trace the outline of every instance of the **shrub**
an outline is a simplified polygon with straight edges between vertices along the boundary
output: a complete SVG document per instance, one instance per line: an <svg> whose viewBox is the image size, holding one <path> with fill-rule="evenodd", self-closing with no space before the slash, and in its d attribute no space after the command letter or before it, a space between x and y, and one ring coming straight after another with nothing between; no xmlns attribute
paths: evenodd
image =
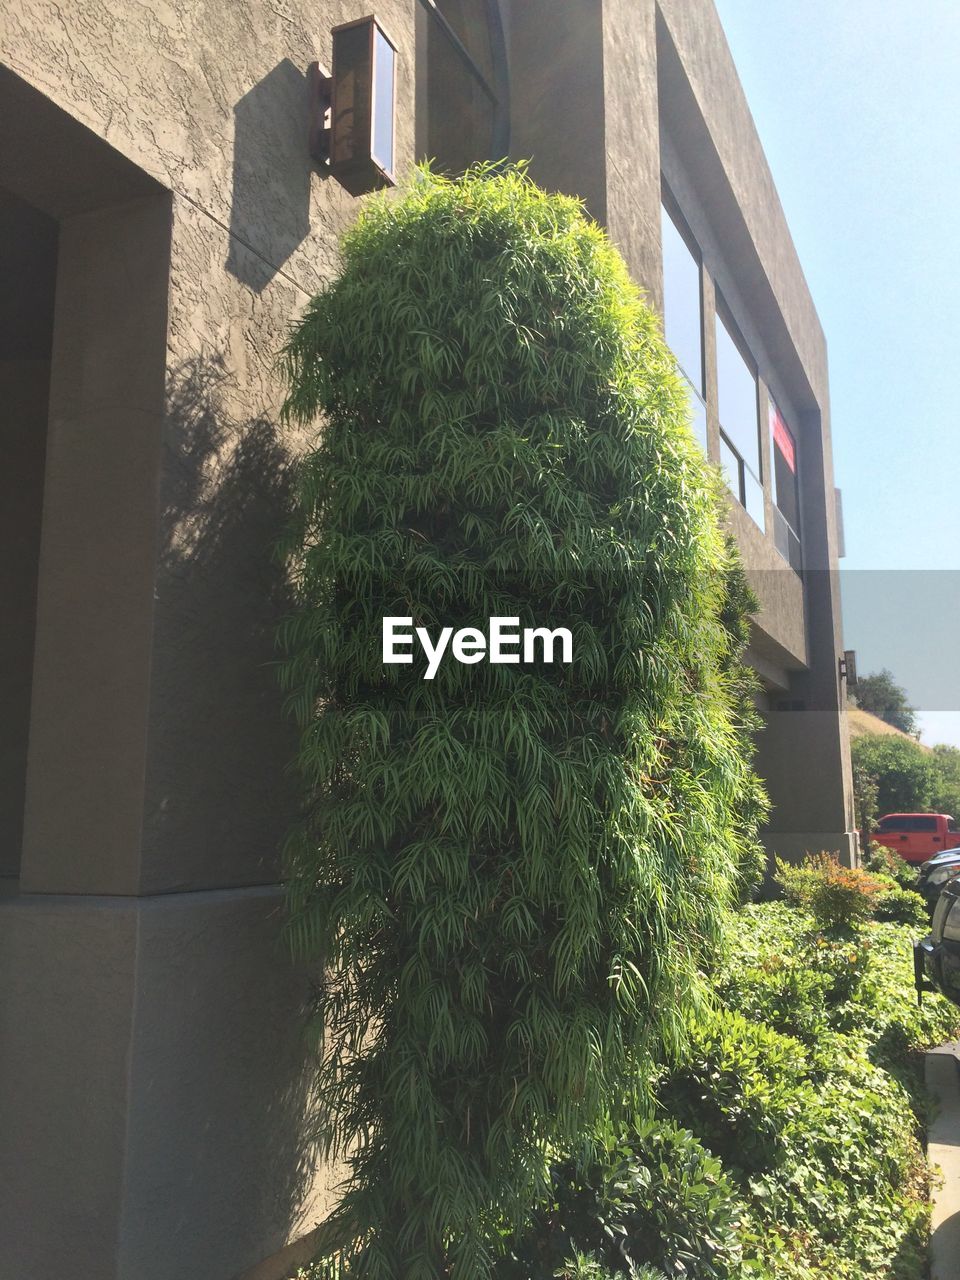
<svg viewBox="0 0 960 1280"><path fill-rule="evenodd" d="M877 920L898 923L913 926L926 932L929 923L927 909L922 897L911 888L903 889L894 881L891 886L882 890L877 896L874 915Z"/></svg>
<svg viewBox="0 0 960 1280"><path fill-rule="evenodd" d="M730 1012L722 1012L699 1030L695 1058L666 1077L659 1092L663 1106L681 1124L690 1126L711 1152L720 1156L724 1170L748 1208L741 1239L757 1241L767 1263L778 1274L777 1256L782 1252L806 1258L807 1274L829 1257L826 1273L838 1280L858 1280L865 1274L881 1274L922 1207L902 1194L901 1183L907 1170L921 1169L920 1145L902 1118L910 1103L896 1081L870 1064L847 1038L829 1037L814 1054L799 1043Z"/></svg>
<svg viewBox="0 0 960 1280"><path fill-rule="evenodd" d="M721 619L730 640L723 666L730 690L736 739L742 759L752 764L756 753L757 734L762 728L762 718L757 710L756 694L760 686L759 675L742 661L742 654L750 640L752 615L757 613L760 604L749 585L732 537L727 538L727 550L729 561ZM769 801L760 778L755 774L749 774L742 779L739 800L741 819L739 838L736 845L737 896L741 904L755 897L767 871L767 851L756 833L769 808Z"/></svg>
<svg viewBox="0 0 960 1280"><path fill-rule="evenodd" d="M557 1273L558 1261L577 1254L589 1256L595 1265L636 1275L661 1274L698 1280L735 1280L741 1273L743 1254L739 1230L745 1209L719 1164L694 1135L672 1124L657 1120L635 1127L617 1142L610 1142L604 1158L580 1163L570 1160L553 1167L553 1196L497 1269L500 1280L543 1280Z"/></svg>
<svg viewBox="0 0 960 1280"><path fill-rule="evenodd" d="M874 844L866 864L866 869L875 874L889 877L903 889L916 891L917 869L902 858L894 850L882 845Z"/></svg>
<svg viewBox="0 0 960 1280"><path fill-rule="evenodd" d="M694 1032L693 1052L689 1060L667 1075L658 1092L659 1101L679 1124L693 1130L712 1153L719 1157L727 1168L737 1167L747 1175L765 1171L781 1163L787 1154L781 1138L804 1100L800 1098L804 1056L801 1046L763 1024L749 1023L741 1014L723 1010L700 1024Z"/></svg>
<svg viewBox="0 0 960 1280"><path fill-rule="evenodd" d="M835 855L824 852L817 854L808 854L800 866L794 866L778 858L776 879L788 901L810 912L819 923L828 928L847 928L870 917L874 910L882 887L874 876L860 869L842 867Z"/></svg>
<svg viewBox="0 0 960 1280"><path fill-rule="evenodd" d="M903 1082L918 1104L922 1096L922 1049L960 1035L960 1012L942 996L932 993L918 1006L914 984L910 930L899 924L872 922L862 925L854 941L824 937L813 918L780 902L747 906L731 918L723 963L717 976L717 992L726 1006L798 1037L812 1050L838 1032L854 1036L854 1048ZM854 981L841 978L845 967L856 972ZM810 982L793 976L810 974Z"/></svg>
<svg viewBox="0 0 960 1280"><path fill-rule="evenodd" d="M731 560L718 521L719 489L690 433L686 386L621 260L574 200L539 192L520 172L474 172L453 183L422 172L399 199L374 198L344 242L341 278L312 302L287 346L290 420L325 423L301 466L287 555L299 603L282 630L284 684L299 722L304 819L287 844L289 936L296 953L324 961L326 1031L318 1092L328 1108L327 1149L350 1163L342 1213L351 1273L371 1279L455 1274L461 1280L487 1276L502 1223L519 1220L541 1187L548 1148L568 1149L604 1115L642 1104L649 1058L682 1045L686 1012L706 998L705 970L746 850L754 845L758 791L743 749L736 630L729 621ZM572 664L443 665L429 682L417 666L382 665L381 619L403 615L430 629L517 616L521 626L568 625L574 633Z"/></svg>

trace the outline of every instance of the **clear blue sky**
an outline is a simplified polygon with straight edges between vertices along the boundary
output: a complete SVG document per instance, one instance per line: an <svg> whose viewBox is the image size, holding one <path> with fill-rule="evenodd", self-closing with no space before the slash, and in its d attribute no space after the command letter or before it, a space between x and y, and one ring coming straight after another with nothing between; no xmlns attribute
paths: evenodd
<svg viewBox="0 0 960 1280"><path fill-rule="evenodd" d="M960 2L954 0L715 0L826 333L830 359L834 462L837 485L843 490L847 556L844 562L845 644L857 650L862 672L888 665L921 709L924 740L960 743L960 407L957 384L960 354Z"/></svg>

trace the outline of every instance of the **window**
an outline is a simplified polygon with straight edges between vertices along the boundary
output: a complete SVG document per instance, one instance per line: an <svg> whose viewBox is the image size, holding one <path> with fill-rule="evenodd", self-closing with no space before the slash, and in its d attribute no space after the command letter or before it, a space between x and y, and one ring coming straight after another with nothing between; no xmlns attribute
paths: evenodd
<svg viewBox="0 0 960 1280"><path fill-rule="evenodd" d="M933 816L911 816L894 816L881 820L878 827L879 833L903 833L936 832L937 828L937 819Z"/></svg>
<svg viewBox="0 0 960 1280"><path fill-rule="evenodd" d="M960 901L954 898L943 923L942 938L947 941L960 942ZM955 968L952 974L945 973L945 977L949 977L949 985L956 987L957 983ZM948 897L945 901L951 901Z"/></svg>
<svg viewBox="0 0 960 1280"><path fill-rule="evenodd" d="M716 330L717 350L718 405L721 434L721 464L731 491L762 531L765 527L763 490L761 480L759 420L757 378L745 355L739 337L735 337L732 324L725 319L718 299Z"/></svg>
<svg viewBox="0 0 960 1280"><path fill-rule="evenodd" d="M947 830L950 832L957 832L958 828L956 821L952 818L948 818L947 825Z"/></svg>
<svg viewBox="0 0 960 1280"><path fill-rule="evenodd" d="M899 818L884 818L878 823L878 833L897 832L908 829L902 825L903 820Z"/></svg>
<svg viewBox="0 0 960 1280"><path fill-rule="evenodd" d="M504 37L497 0L419 0L416 13L417 69L417 159L430 159L440 171L456 175L478 161L504 158L509 150L506 62Z"/></svg>
<svg viewBox="0 0 960 1280"><path fill-rule="evenodd" d="M802 564L801 556L797 445L795 438L771 396L769 404L769 418L772 458L772 473L775 508L775 543L781 554L795 570L799 571Z"/></svg>
<svg viewBox="0 0 960 1280"><path fill-rule="evenodd" d="M704 401L702 305L700 257L687 233L663 204L661 208L664 289L664 331L666 339L690 385L694 433L705 452L707 447L706 426L706 411Z"/></svg>

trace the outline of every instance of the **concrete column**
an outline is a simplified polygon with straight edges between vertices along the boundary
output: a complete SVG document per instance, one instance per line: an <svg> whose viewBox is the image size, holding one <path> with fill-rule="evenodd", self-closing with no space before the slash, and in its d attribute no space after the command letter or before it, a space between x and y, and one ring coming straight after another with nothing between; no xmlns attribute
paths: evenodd
<svg viewBox="0 0 960 1280"><path fill-rule="evenodd" d="M0 572L0 606L4 622L0 630L0 766L0 891L19 876L26 777L26 751L29 729L43 477L49 371L49 359L0 359L0 445L5 464L0 469L0 545L5 549Z"/></svg>
<svg viewBox="0 0 960 1280"><path fill-rule="evenodd" d="M79 214L61 223L37 612L37 633L21 878L22 892L89 893L136 893L139 885L157 529L160 446L163 416L170 225L169 199L159 196Z"/></svg>
<svg viewBox="0 0 960 1280"><path fill-rule="evenodd" d="M604 142L606 165L606 227L625 259L634 280L641 286L651 307L662 314L663 296L661 229L661 175L658 110L656 39L656 8L654 0L602 0L602 41L604 100Z"/></svg>

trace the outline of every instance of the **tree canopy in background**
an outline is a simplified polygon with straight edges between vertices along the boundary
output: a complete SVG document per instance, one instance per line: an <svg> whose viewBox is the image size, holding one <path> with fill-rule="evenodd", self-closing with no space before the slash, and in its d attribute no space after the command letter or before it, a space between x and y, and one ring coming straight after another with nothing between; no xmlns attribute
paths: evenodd
<svg viewBox="0 0 960 1280"><path fill-rule="evenodd" d="M869 806L859 805L858 821L863 822L867 808L875 808L877 816L892 812L944 812L960 818L960 749L946 745L939 745L930 750L902 737L884 734L859 736L852 741L852 758L855 777L859 779L858 794L863 790L863 780L869 780L876 788L875 805L872 791L867 792L871 797Z"/></svg>
<svg viewBox="0 0 960 1280"><path fill-rule="evenodd" d="M475 1280L488 1274L507 1230L518 1225L545 1184L549 1151L573 1150L608 1116L646 1109L651 1062L676 1055L706 991L704 974L742 868L755 861L756 825L765 803L750 766L748 710L739 658L748 599L719 526L717 485L690 433L687 392L658 329L611 244L572 199L546 195L513 169L497 176L478 170L453 183L422 172L398 198L374 198L344 241L341 277L313 301L288 345L289 418L320 427L302 466L288 553L299 605L282 630L284 683L299 721L304 820L288 844L289 936L298 953L325 962L325 1039L318 1092L329 1108L326 1149L348 1161L340 1263L369 1280ZM427 628L485 626L492 615L574 631L572 664L443 665L429 682L420 665L382 665L381 618L402 615Z"/></svg>
<svg viewBox="0 0 960 1280"><path fill-rule="evenodd" d="M905 733L912 734L917 731L916 709L909 704L906 691L897 684L891 672L885 668L878 672L858 678L854 696L858 706Z"/></svg>

